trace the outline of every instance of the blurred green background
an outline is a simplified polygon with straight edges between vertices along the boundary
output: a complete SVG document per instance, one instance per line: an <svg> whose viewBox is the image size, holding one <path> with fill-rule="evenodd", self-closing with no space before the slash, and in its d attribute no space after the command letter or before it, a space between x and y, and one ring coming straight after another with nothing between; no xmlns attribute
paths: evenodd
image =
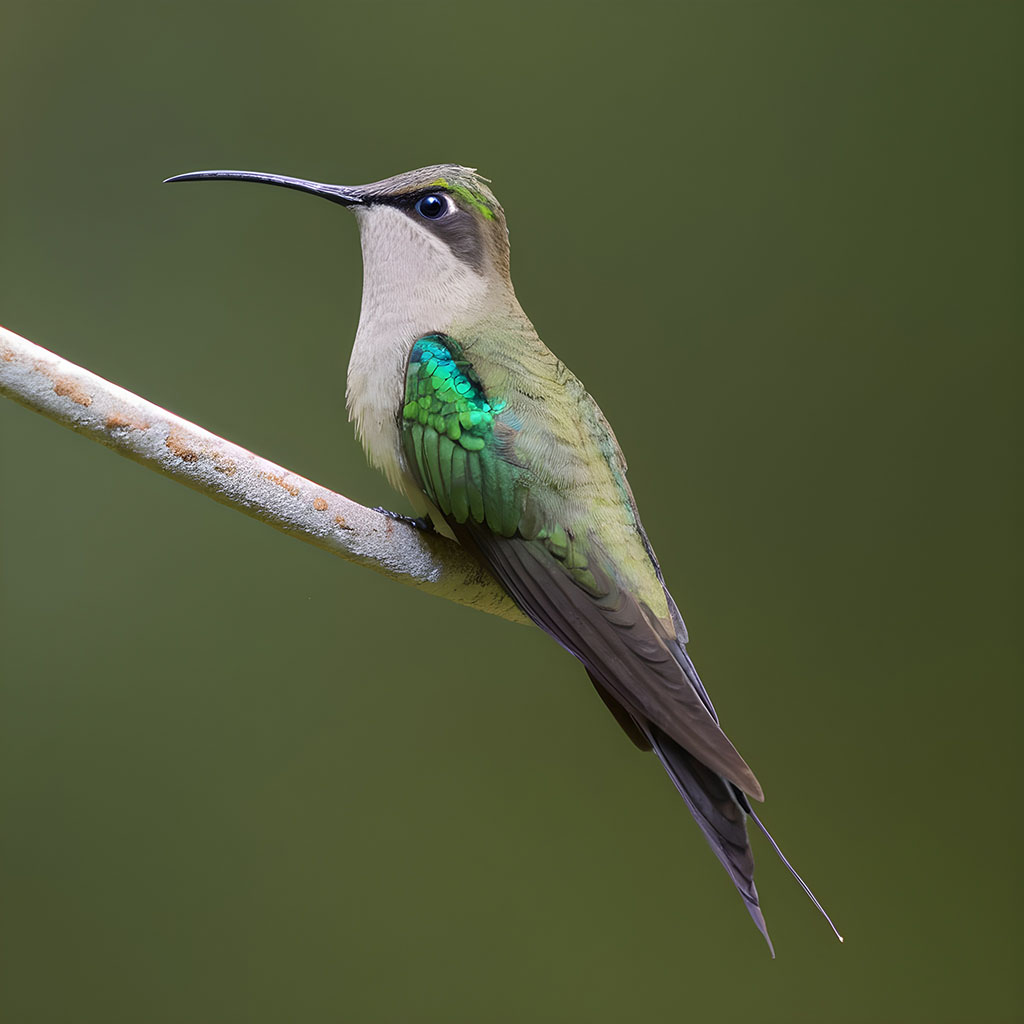
<svg viewBox="0 0 1024 1024"><path fill-rule="evenodd" d="M543 337L587 384L617 429L646 525L692 633L691 650L729 731L766 786L765 820L848 936L842 947L756 836L760 892L779 955L774 962L660 767L628 744L575 663L542 634L415 593L279 535L12 404L0 402L0 1017L20 1022L345 1021L1004 1021L1019 1012L1019 827L1012 782L1021 648L1011 586L1012 359L1021 324L1015 251L1021 170L1010 147L1020 81L1016 8L1009 4L757 2L657 4L33 3L7 1L0 17L0 322L150 399L366 504L398 502L366 464L343 413L344 374L359 307L361 272L356 230L344 210L291 192L223 184L160 186L166 175L206 167L253 168L354 184L440 160L473 164L491 178L509 216L517 291ZM439 637L454 656L409 672Z"/></svg>

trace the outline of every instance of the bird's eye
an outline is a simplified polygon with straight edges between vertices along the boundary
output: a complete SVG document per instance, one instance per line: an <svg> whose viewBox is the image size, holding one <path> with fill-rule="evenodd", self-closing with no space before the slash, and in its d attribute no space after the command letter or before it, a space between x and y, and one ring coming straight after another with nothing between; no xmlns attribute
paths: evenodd
<svg viewBox="0 0 1024 1024"><path fill-rule="evenodd" d="M427 219L437 219L448 212L448 203L445 197L437 194L430 194L419 199L415 205L415 210Z"/></svg>

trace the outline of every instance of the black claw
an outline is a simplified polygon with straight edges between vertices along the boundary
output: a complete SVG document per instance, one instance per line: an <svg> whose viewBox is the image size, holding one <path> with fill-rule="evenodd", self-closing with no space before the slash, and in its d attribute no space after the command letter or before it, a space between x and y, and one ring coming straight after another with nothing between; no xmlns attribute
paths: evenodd
<svg viewBox="0 0 1024 1024"><path fill-rule="evenodd" d="M432 522L426 517L420 517L416 518L404 515L379 506L372 509L375 511L411 526L422 531L431 533L436 532Z"/></svg>

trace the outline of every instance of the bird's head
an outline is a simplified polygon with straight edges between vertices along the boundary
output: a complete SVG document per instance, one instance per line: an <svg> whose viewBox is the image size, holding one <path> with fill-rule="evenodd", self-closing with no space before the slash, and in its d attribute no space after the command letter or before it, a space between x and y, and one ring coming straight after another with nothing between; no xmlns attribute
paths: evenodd
<svg viewBox="0 0 1024 1024"><path fill-rule="evenodd" d="M509 247L504 212L485 180L472 169L449 163L421 168L365 185L343 186L260 172L221 170L191 172L166 179L170 182L196 180L240 180L281 186L317 195L348 208L356 215L360 228L367 283L379 286L385 282L394 288L440 288L447 292L477 292L479 286L509 286Z"/></svg>

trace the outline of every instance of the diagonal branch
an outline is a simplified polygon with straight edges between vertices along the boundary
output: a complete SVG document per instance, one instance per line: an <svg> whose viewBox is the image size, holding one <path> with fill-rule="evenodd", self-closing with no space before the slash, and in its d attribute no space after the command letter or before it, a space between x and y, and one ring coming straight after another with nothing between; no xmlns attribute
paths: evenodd
<svg viewBox="0 0 1024 1024"><path fill-rule="evenodd" d="M517 622L528 621L484 568L456 543L371 510L215 435L0 327L0 393L123 455L296 538L421 590Z"/></svg>

